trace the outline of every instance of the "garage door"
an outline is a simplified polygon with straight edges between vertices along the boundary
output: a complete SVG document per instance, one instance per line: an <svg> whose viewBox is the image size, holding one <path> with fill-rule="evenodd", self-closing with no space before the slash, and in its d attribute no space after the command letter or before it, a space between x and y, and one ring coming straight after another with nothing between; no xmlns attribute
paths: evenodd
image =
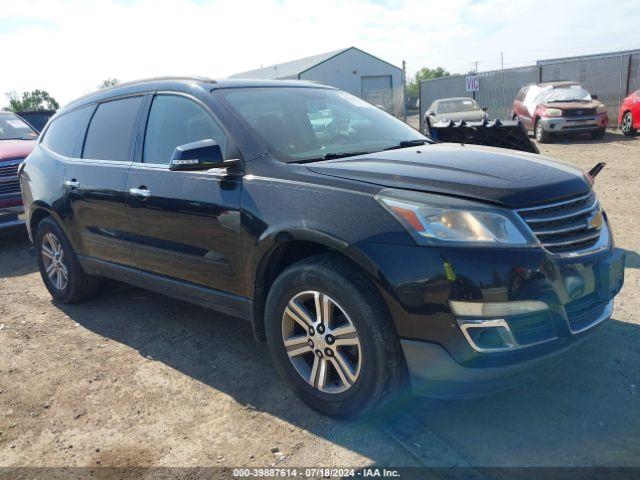
<svg viewBox="0 0 640 480"><path fill-rule="evenodd" d="M382 108L388 112L393 112L392 75L382 75L380 76L363 76L361 79L362 98L367 101Z"/></svg>

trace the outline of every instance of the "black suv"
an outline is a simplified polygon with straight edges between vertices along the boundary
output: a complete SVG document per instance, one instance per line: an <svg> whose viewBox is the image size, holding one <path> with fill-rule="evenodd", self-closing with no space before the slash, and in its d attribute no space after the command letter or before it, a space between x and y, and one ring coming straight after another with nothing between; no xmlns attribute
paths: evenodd
<svg viewBox="0 0 640 480"><path fill-rule="evenodd" d="M623 254L614 248L606 216L592 190L592 179L583 172L541 156L498 149L434 143L400 121L356 97L335 89L297 81L212 80L197 78L138 81L95 93L71 103L52 118L19 174L28 223L44 283L57 303L86 300L98 291L101 277L110 277L202 305L251 322L257 339L267 342L275 365L285 382L312 407L330 416L362 413L393 397L406 385L432 396L465 397L488 393L526 379L536 367L579 343L612 313L613 298L623 285Z"/></svg>

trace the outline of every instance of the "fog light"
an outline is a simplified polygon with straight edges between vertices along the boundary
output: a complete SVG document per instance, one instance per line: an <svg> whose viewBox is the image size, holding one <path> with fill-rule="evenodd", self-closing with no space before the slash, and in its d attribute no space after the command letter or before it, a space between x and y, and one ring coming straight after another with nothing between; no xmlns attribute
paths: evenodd
<svg viewBox="0 0 640 480"><path fill-rule="evenodd" d="M458 320L462 331L465 337L474 350L481 352L495 352L515 349L518 345L506 321L502 319L493 319L491 320Z"/></svg>
<svg viewBox="0 0 640 480"><path fill-rule="evenodd" d="M541 301L522 301L500 302L476 302L458 301L450 300L449 304L452 311L456 316L463 317L491 317L511 315L516 315L546 310L548 309L547 304Z"/></svg>

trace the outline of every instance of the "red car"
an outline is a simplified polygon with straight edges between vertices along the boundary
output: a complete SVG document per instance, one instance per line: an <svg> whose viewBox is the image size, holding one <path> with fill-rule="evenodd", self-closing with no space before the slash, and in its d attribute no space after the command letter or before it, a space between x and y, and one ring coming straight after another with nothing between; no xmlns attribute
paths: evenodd
<svg viewBox="0 0 640 480"><path fill-rule="evenodd" d="M603 138L609 119L605 105L600 102L578 83L569 81L557 81L528 85L520 89L513 103L513 120L517 119L529 130L533 130L537 142L544 143L551 141L552 135L578 133L589 133L593 139Z"/></svg>
<svg viewBox="0 0 640 480"><path fill-rule="evenodd" d="M623 134L627 136L634 136L640 128L640 90L639 90L626 97L623 101L620 108L618 120L618 124L619 124Z"/></svg>
<svg viewBox="0 0 640 480"><path fill-rule="evenodd" d="M20 217L23 212L22 201L17 173L19 164L30 154L35 145L38 134L25 122L12 112L0 112L0 230L11 228L25 223Z"/></svg>

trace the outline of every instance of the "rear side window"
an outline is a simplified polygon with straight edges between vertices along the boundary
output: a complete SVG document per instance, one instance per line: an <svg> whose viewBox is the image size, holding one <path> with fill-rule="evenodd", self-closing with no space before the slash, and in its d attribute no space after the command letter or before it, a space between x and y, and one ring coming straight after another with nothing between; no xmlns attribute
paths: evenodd
<svg viewBox="0 0 640 480"><path fill-rule="evenodd" d="M143 156L143 162L149 163L168 164L176 147L185 144L202 140L209 139L216 141L224 154L226 147L226 138L224 132L211 116L201 106L186 98L174 95L159 95L154 98L150 111L146 129Z"/></svg>
<svg viewBox="0 0 640 480"><path fill-rule="evenodd" d="M72 111L54 119L47 129L41 143L46 147L54 152L67 157L79 157L83 139L92 110L94 106L87 106Z"/></svg>
<svg viewBox="0 0 640 480"><path fill-rule="evenodd" d="M132 143L137 119L143 97L139 96L104 102L99 105L92 119L88 130L82 158L93 159L123 161L129 161L132 157Z"/></svg>

